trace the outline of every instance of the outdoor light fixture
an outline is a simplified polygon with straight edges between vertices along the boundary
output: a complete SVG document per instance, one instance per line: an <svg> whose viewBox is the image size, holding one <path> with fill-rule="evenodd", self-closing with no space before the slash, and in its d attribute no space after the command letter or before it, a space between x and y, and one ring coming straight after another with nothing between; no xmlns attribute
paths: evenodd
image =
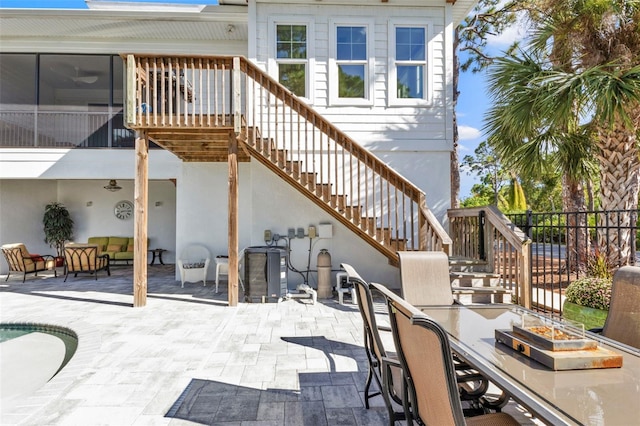
<svg viewBox="0 0 640 426"><path fill-rule="evenodd" d="M108 185L104 186L104 190L105 189L112 192L118 191L123 188L117 185L117 183L115 179L111 179L113 180L110 180Z"/></svg>

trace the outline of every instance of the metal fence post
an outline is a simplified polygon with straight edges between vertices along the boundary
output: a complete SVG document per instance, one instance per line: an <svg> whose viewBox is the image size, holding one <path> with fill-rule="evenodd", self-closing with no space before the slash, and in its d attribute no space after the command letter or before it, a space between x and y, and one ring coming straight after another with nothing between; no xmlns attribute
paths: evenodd
<svg viewBox="0 0 640 426"><path fill-rule="evenodd" d="M486 246L485 235L485 214L486 214L483 210L479 212L478 219L478 241L479 246L478 248L479 252L479 256L481 260L486 260L486 249L485 244Z"/></svg>

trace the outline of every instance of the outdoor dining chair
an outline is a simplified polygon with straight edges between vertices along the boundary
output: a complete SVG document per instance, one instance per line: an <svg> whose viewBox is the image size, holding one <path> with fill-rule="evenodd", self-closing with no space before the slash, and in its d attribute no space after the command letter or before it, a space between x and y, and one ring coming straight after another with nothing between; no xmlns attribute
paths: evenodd
<svg viewBox="0 0 640 426"><path fill-rule="evenodd" d="M451 350L446 333L437 323L429 318L416 308L380 284L372 284L373 288L383 294L386 299L396 350L404 375L407 388L404 403L405 416L409 425L416 423L424 425L478 425L487 426L518 425L518 422L506 413L495 413L465 418L458 392L454 363Z"/></svg>
<svg viewBox="0 0 640 426"><path fill-rule="evenodd" d="M351 265L343 263L341 267L345 270L349 282L354 286L358 307L362 317L364 329L364 344L369 366L364 392L365 404L366 409L370 407L369 400L378 395L382 396L389 415L390 426L394 425L396 420L404 420L404 414L402 396L402 373L395 353L392 348L386 348L379 332L388 333L387 346L393 346L390 327L378 326L376 319L372 296L368 283L364 281ZM374 378L379 391L371 391L371 385Z"/></svg>
<svg viewBox="0 0 640 426"><path fill-rule="evenodd" d="M485 296L510 293L507 289L499 287L455 287L451 285L448 255L441 251L398 251L400 276L403 298L415 306L442 305L450 305L457 302L453 295L469 294L473 296Z"/></svg>
<svg viewBox="0 0 640 426"><path fill-rule="evenodd" d="M632 266L625 266L618 269L614 276L611 291L611 301L607 317L604 325L601 330L591 330L594 331L600 331L603 336L633 347L640 349L640 267Z"/></svg>
<svg viewBox="0 0 640 426"><path fill-rule="evenodd" d="M416 251L412 252L398 251L402 294L403 299L414 306L429 306L450 305L458 303L453 296L454 289L451 285L449 273L449 258L443 251ZM457 358L454 353L455 368L459 377L461 398L471 401L478 400L488 391L489 382L468 365ZM498 410L508 403L508 398L503 395L496 400L482 399L482 405L489 409ZM462 291L473 292L477 289L463 289Z"/></svg>

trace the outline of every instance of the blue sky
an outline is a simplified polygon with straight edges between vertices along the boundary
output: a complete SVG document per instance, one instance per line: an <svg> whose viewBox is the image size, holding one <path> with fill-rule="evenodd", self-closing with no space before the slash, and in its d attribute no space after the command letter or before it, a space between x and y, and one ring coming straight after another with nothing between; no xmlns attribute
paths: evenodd
<svg viewBox="0 0 640 426"><path fill-rule="evenodd" d="M489 105L488 99L486 95L486 87L484 74L473 74L469 72L460 74L459 85L460 96L457 109L460 139L459 146L459 155L460 161L466 155L473 154L474 150L483 139L481 131L483 116ZM0 7L13 8L66 8L85 9L86 5L84 0L0 0ZM518 28L514 29L490 40L490 48L497 50L505 49L518 35ZM460 195L463 199L469 195L471 187L477 180L474 176L470 176L461 170L461 187ZM217 4L217 0L133 0L138 2L159 3L208 4Z"/></svg>

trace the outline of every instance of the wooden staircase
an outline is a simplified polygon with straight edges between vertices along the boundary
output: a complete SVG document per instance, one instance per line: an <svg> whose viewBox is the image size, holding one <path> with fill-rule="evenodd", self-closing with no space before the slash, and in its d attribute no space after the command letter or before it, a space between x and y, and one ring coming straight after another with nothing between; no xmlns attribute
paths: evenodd
<svg viewBox="0 0 640 426"><path fill-rule="evenodd" d="M402 177L249 61L241 57L197 56L154 56L126 55L125 60L127 72L127 97L126 120L127 126L145 134L158 145L172 152L185 161L228 161L230 141L235 138L241 147L237 161L257 160L389 259L392 264L397 264L397 250L441 250L450 253L451 239L427 206L424 192Z"/></svg>

